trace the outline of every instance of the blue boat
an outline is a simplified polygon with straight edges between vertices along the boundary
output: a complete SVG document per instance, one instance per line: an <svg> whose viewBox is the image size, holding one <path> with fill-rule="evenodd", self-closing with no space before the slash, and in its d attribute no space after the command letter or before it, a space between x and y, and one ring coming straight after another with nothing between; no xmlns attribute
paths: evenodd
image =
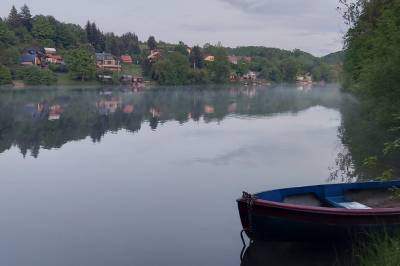
<svg viewBox="0 0 400 266"><path fill-rule="evenodd" d="M377 232L385 231L389 233L400 228L400 198L397 191L400 187L400 181L390 181L386 182L375 182L355 183L320 185L273 190L252 195L244 192L242 197L237 200L242 226L248 237L253 240L290 241L323 241L346 240L352 237L356 237L367 232Z"/></svg>

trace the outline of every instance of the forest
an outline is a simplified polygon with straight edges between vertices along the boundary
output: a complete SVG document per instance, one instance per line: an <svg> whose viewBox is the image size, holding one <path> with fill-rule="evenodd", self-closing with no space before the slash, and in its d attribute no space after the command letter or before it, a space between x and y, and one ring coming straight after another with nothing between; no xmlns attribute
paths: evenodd
<svg viewBox="0 0 400 266"><path fill-rule="evenodd" d="M145 77L161 85L178 85L220 83L228 83L232 76L242 76L250 71L257 72L258 78L272 82L294 82L297 75L311 74L314 80L330 82L337 81L341 70L341 60L328 61L299 50L288 51L274 48L258 47L243 47L233 48L225 47L221 44L190 47L181 41L177 44L166 43L151 36L145 41L140 41L137 35L133 32L128 32L120 36L109 32L104 33L95 22L88 21L84 27L76 24L61 22L52 16L44 15L32 15L28 6L24 5L19 10L13 6L8 16L0 20L0 84L9 84L14 80L23 79L28 85L47 85L54 84L62 77L68 74L69 79L85 81L95 80L97 75L94 52L107 52L118 58L124 54L132 56L135 63ZM65 63L62 67L51 65L45 68L26 67L22 68L19 63L19 59L23 50L32 47L37 49L41 47L54 47L65 59ZM229 63L228 56L244 56L251 57L251 61L241 60L236 64ZM153 49L160 52L162 56L156 61L147 59ZM213 56L214 61L205 61L206 56Z"/></svg>
<svg viewBox="0 0 400 266"><path fill-rule="evenodd" d="M343 138L349 149L351 154L365 154L362 156L354 159L355 168L359 175L365 179L388 178L394 178L400 174L398 163L400 158L399 150L400 146L399 132L400 128L400 115L399 111L400 101L400 50L398 49L400 41L400 2L392 0L372 0L368 1L360 0L355 2L341 1L343 14L349 29L345 37L345 47L343 71L343 85L345 90L355 95L360 102L361 112L357 114L350 114L344 122Z"/></svg>

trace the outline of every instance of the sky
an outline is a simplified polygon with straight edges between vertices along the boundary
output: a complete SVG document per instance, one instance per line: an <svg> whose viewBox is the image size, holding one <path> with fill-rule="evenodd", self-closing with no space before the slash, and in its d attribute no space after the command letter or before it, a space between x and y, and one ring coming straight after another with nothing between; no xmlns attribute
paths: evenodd
<svg viewBox="0 0 400 266"><path fill-rule="evenodd" d="M297 48L313 54L319 56L340 50L343 45L342 37L345 31L340 15L336 10L338 0L203 0L199 1L183 0L67 0L0 0L0 17L7 17L12 4L18 8L26 3L30 8L33 15L41 14L52 15L60 21L84 25L88 20L93 21L105 32L113 32L119 34L130 31L136 33L141 40L146 40L150 35L154 35L157 40L176 43L182 41L189 45L203 45L207 43L216 44L220 42L225 46L233 47L240 46L260 46L273 47L292 50Z"/></svg>

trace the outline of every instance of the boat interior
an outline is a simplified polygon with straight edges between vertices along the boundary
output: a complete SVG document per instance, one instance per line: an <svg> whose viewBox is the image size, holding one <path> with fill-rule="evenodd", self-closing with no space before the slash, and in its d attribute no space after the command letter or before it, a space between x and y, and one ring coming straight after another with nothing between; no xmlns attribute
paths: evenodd
<svg viewBox="0 0 400 266"><path fill-rule="evenodd" d="M325 185L283 189L260 193L255 195L259 199L284 203L288 204L305 206L320 207L366 210L376 208L395 208L400 207L400 181L393 181L389 182L371 182L363 183L341 184Z"/></svg>

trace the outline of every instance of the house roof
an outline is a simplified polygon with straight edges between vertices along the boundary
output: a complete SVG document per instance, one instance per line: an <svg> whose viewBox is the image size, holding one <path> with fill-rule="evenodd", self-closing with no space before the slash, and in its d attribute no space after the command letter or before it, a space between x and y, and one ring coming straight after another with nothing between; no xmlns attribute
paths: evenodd
<svg viewBox="0 0 400 266"><path fill-rule="evenodd" d="M22 55L21 54L20 61L21 63L26 62L30 62L34 63L36 58L36 55L34 54L26 53Z"/></svg>
<svg viewBox="0 0 400 266"><path fill-rule="evenodd" d="M56 53L56 49L54 48L44 48L45 52L48 53Z"/></svg>
<svg viewBox="0 0 400 266"><path fill-rule="evenodd" d="M129 55L121 55L121 60L124 62L132 62L133 61L131 56Z"/></svg>
<svg viewBox="0 0 400 266"><path fill-rule="evenodd" d="M112 54L110 53L106 53L102 52L104 53L96 53L96 60L100 61L103 60L113 60L114 58Z"/></svg>

